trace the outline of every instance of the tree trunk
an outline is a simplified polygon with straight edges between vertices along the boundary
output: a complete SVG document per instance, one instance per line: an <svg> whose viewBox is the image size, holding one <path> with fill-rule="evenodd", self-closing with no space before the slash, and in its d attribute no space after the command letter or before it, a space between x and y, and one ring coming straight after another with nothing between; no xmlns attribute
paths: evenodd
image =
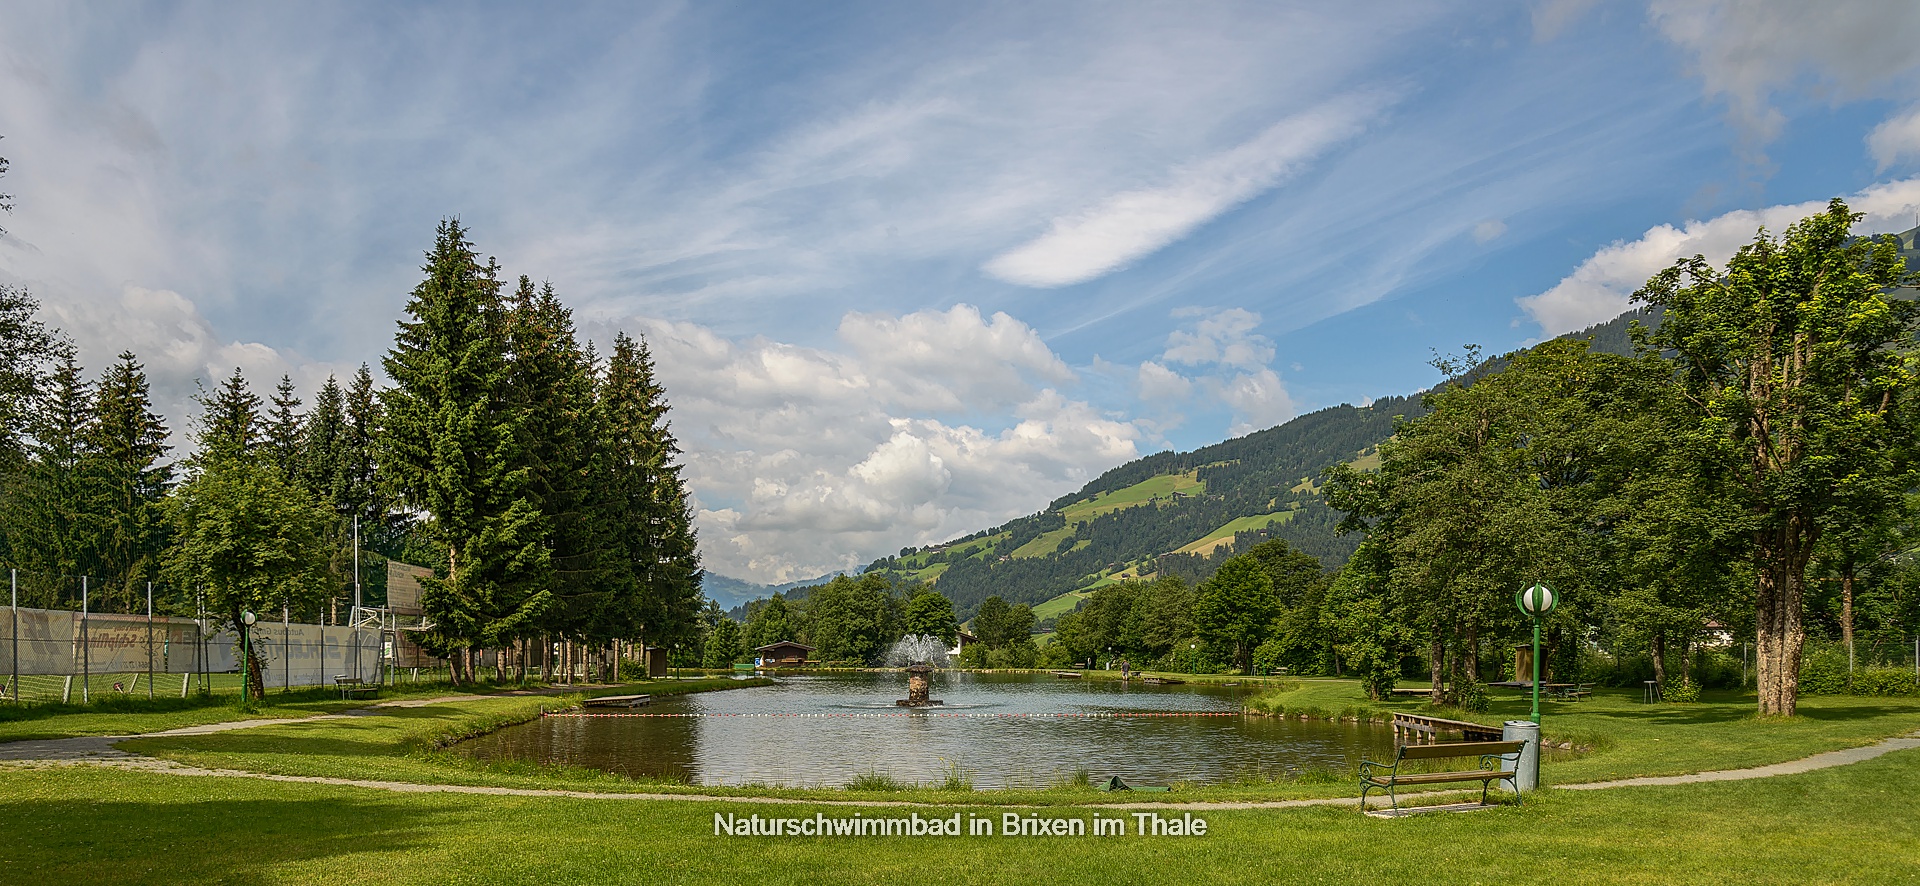
<svg viewBox="0 0 1920 886"><path fill-rule="evenodd" d="M1477 640L1477 633L1470 627L1465 636L1462 654L1462 670L1463 678L1466 684L1477 685L1481 682L1479 678L1479 652ZM1456 686L1456 691L1460 690L1460 686Z"/></svg>
<svg viewBox="0 0 1920 886"><path fill-rule="evenodd" d="M265 688L264 677L265 663L261 657L257 643L248 643L247 652L249 662L247 680L249 692L253 699L263 701L265 696Z"/></svg>
<svg viewBox="0 0 1920 886"><path fill-rule="evenodd" d="M1654 677L1656 684L1663 691L1667 685L1667 680L1665 668L1666 640L1664 630L1654 632L1650 648Z"/></svg>
<svg viewBox="0 0 1920 886"><path fill-rule="evenodd" d="M1431 684L1430 703L1437 706L1444 703L1443 681L1445 664L1445 644L1437 633L1430 646L1431 658Z"/></svg>
<svg viewBox="0 0 1920 886"><path fill-rule="evenodd" d="M1692 682L1691 677L1693 670L1693 659L1694 645L1691 639L1682 639L1682 682Z"/></svg>
<svg viewBox="0 0 1920 886"><path fill-rule="evenodd" d="M1841 623L1844 644L1848 654L1848 689L1852 691L1855 666L1855 648L1853 614L1853 570L1849 568L1842 574L1842 600Z"/></svg>
<svg viewBox="0 0 1920 886"><path fill-rule="evenodd" d="M1796 711L1799 668L1805 640L1803 617L1805 566L1816 538L1797 518L1790 518L1785 528L1760 535L1756 553L1760 566L1756 583L1756 671L1759 712L1764 716L1792 716Z"/></svg>

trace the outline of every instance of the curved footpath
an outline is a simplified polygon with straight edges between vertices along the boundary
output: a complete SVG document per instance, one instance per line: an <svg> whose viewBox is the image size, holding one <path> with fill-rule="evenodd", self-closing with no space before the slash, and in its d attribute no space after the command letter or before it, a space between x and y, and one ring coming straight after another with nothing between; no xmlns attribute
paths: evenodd
<svg viewBox="0 0 1920 886"><path fill-rule="evenodd" d="M246 778L280 782L355 787L406 793L445 793L524 797L557 797L599 800L651 800L793 805L878 807L921 807L937 805L910 801L798 799L687 794L609 792L433 784L310 776L293 776L189 766L121 750L116 745L127 739L199 735L290 723L380 715L380 708L419 707L442 702L472 700L498 696L463 695L426 699L399 700L339 713L300 718L245 720L201 725L138 735L96 736L0 743L0 768L79 764L183 776ZM1859 747L1821 753L1793 761L1741 769L1711 771L1674 776L1640 777L1606 781L1552 785L1555 789L1588 790L1733 781L1783 776L1862 762L1896 751L1920 748L1920 731ZM1357 797L1266 801L1171 801L1098 804L1104 809L1264 809L1359 805ZM1409 796L1430 798L1462 793L1458 791L1434 791Z"/></svg>

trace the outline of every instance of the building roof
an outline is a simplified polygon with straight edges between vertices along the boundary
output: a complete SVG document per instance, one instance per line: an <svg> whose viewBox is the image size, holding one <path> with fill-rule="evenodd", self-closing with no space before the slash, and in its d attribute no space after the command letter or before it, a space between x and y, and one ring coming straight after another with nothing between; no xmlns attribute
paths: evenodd
<svg viewBox="0 0 1920 886"><path fill-rule="evenodd" d="M812 651L816 648L795 642L784 640L756 648L754 651L759 652L764 652L785 649L797 649L808 652Z"/></svg>

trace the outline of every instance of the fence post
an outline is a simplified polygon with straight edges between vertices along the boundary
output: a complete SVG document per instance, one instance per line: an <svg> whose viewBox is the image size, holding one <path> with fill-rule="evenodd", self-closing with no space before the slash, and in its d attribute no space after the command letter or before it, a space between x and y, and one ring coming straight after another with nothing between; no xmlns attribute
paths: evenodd
<svg viewBox="0 0 1920 886"><path fill-rule="evenodd" d="M283 647L282 651L283 665L283 692L290 691L291 682L290 625L290 614L289 607L283 603Z"/></svg>
<svg viewBox="0 0 1920 886"><path fill-rule="evenodd" d="M152 585L150 580L147 584L147 594L148 662L147 677L150 701L154 696L154 631Z"/></svg>
<svg viewBox="0 0 1920 886"><path fill-rule="evenodd" d="M82 673L82 704L90 704L90 651L89 608L90 604L88 582L88 577L82 575L83 607L81 623Z"/></svg>
<svg viewBox="0 0 1920 886"><path fill-rule="evenodd" d="M19 658L18 653L19 633L17 577L17 569L10 569L11 605L12 636L11 643L12 656L11 675L12 694L15 701L20 701L19 676Z"/></svg>

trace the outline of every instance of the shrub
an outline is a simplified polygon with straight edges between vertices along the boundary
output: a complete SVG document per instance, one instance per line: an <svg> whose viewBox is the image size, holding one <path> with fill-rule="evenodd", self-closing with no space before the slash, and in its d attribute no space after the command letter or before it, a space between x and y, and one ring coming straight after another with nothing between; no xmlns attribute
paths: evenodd
<svg viewBox="0 0 1920 886"><path fill-rule="evenodd" d="M1683 678L1679 683L1670 685L1663 690L1662 696L1664 700L1671 703L1690 704L1698 702L1700 695L1700 686L1689 679Z"/></svg>
<svg viewBox="0 0 1920 886"><path fill-rule="evenodd" d="M1735 655L1727 652L1702 650L1696 659L1694 678L1702 689L1736 689L1742 686L1742 668L1740 659Z"/></svg>
<svg viewBox="0 0 1920 886"><path fill-rule="evenodd" d="M1489 709L1490 703L1486 685L1477 682L1461 684L1455 691L1457 705L1465 712L1474 713L1484 713Z"/></svg>
<svg viewBox="0 0 1920 886"><path fill-rule="evenodd" d="M1843 650L1833 647L1810 649L1803 655L1799 681L1799 690L1802 694L1815 695L1827 695L1844 694L1848 689L1848 670L1846 654Z"/></svg>
<svg viewBox="0 0 1920 886"><path fill-rule="evenodd" d="M1920 695L1920 681L1916 681L1913 671L1903 668L1883 668L1860 669L1855 675L1853 694L1865 696L1909 696Z"/></svg>

